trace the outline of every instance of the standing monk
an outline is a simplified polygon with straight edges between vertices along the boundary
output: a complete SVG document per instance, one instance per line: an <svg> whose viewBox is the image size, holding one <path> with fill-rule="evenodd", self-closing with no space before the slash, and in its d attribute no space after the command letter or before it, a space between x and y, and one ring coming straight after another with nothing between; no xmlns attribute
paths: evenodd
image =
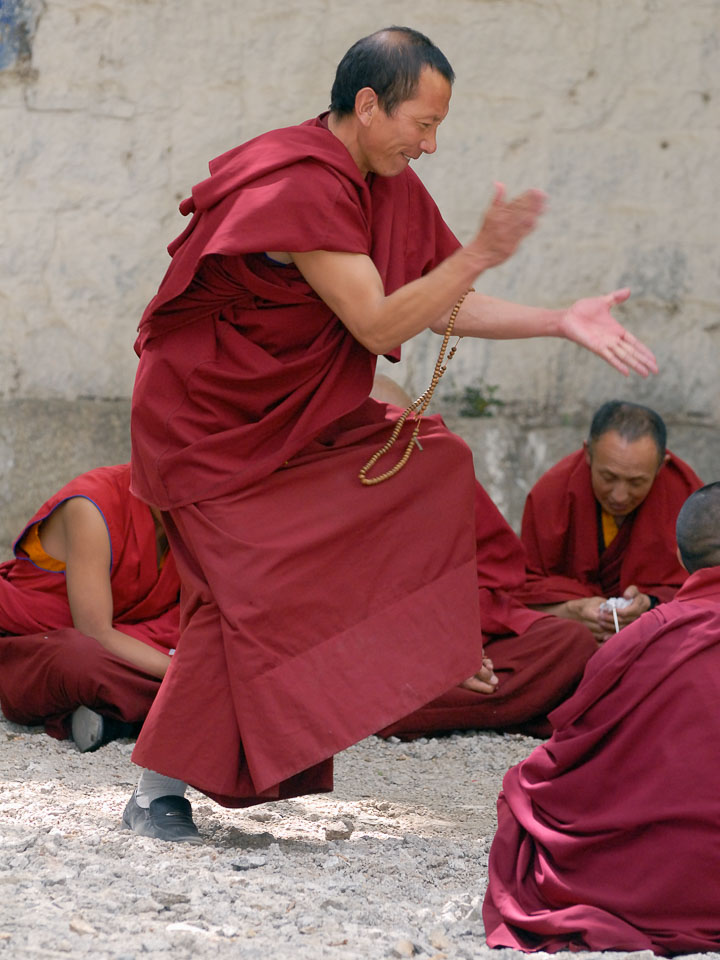
<svg viewBox="0 0 720 960"><path fill-rule="evenodd" d="M497 683L481 645L474 522L475 481L470 450L432 418L422 422L416 451L396 477L378 485L364 486L358 475L392 432L395 414L370 397L377 354L398 358L398 345L426 329L444 333L454 307L456 335L495 338L562 335L596 352L622 372L656 370L653 355L613 319L608 309L628 296L626 289L557 311L519 306L467 292L481 272L506 260L535 225L544 201L537 190L507 202L500 186L476 238L462 248L409 164L435 148L438 128L448 111L454 73L445 57L424 35L394 26L356 42L337 68L330 111L301 125L264 134L211 162L211 174L180 207L192 220L170 248L172 264L140 324L132 425L134 492L161 510L183 585L179 647L132 756L144 770L124 813L125 824L146 837L198 841L184 789L186 781L226 806L240 806L332 788L332 754L408 714L460 682L491 697ZM390 456L369 472L371 479L385 471ZM400 436L401 449L412 433L408 425Z"/></svg>

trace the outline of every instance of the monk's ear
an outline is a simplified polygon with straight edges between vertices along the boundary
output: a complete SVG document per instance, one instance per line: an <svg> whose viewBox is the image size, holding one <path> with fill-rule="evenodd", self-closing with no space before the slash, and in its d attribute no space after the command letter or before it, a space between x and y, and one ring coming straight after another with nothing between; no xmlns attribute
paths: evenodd
<svg viewBox="0 0 720 960"><path fill-rule="evenodd" d="M357 92L355 100L355 113L359 120L364 126L368 126L378 108L378 99L377 95L373 89L369 87L364 87Z"/></svg>
<svg viewBox="0 0 720 960"><path fill-rule="evenodd" d="M590 447L588 441L584 439L583 444L583 449L586 463L590 466L591 464L591 458Z"/></svg>
<svg viewBox="0 0 720 960"><path fill-rule="evenodd" d="M666 452L662 459L660 464L658 468L658 470L662 468L663 466L669 462L670 458L670 454Z"/></svg>
<svg viewBox="0 0 720 960"><path fill-rule="evenodd" d="M682 560L681 552L680 551L679 547L676 547L676 554L678 561L683 569L687 570Z"/></svg>

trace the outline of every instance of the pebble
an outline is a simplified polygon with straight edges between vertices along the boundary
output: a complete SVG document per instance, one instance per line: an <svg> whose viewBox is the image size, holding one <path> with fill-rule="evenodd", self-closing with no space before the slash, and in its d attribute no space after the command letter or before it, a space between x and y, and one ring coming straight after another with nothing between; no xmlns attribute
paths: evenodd
<svg viewBox="0 0 720 960"><path fill-rule="evenodd" d="M394 944L391 950L391 956L401 958L413 957L416 953L416 949L413 943L408 940L400 940Z"/></svg>
<svg viewBox="0 0 720 960"><path fill-rule="evenodd" d="M74 932L83 935L93 935L97 932L94 927L81 916L75 916L70 920L69 925L70 929Z"/></svg>
<svg viewBox="0 0 720 960"><path fill-rule="evenodd" d="M353 833L353 825L339 820L326 825L324 831L326 840L342 840L349 839Z"/></svg>

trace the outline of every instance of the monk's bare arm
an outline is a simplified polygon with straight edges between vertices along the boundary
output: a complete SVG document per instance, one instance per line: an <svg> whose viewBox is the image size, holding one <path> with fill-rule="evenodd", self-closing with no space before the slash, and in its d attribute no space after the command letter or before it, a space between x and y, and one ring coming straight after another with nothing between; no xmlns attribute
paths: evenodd
<svg viewBox="0 0 720 960"><path fill-rule="evenodd" d="M91 501L83 497L74 497L58 507L51 518L52 526L42 531L43 545L48 553L66 563L66 585L71 614L75 628L95 639L107 650L153 676L163 678L169 664L169 658L161 652L113 627L113 602L110 578L110 543L107 529L101 514Z"/></svg>
<svg viewBox="0 0 720 960"><path fill-rule="evenodd" d="M543 207L544 197L539 191L530 191L511 201L505 201L503 189L499 187L476 237L466 246L459 249L429 273L386 296L380 275L371 259L366 255L322 250L291 254L293 260L309 284L349 329L353 336L373 353L385 353L438 322L486 269L500 264L513 254L524 237L533 230Z"/></svg>
<svg viewBox="0 0 720 960"><path fill-rule="evenodd" d="M324 250L290 254L307 281L361 343L374 353L383 354L428 328L440 333L444 332L451 309L480 273L508 258L534 226L542 209L542 193L531 191L514 201L505 202L502 192L497 193L479 232L472 242L454 253L429 273L386 296L379 275L369 256ZM612 306L627 299L630 290L622 289L607 295L580 300L567 309L547 309L516 304L475 293L468 294L456 319L455 330L458 335L492 339L514 339L545 336L564 337L595 353L626 376L632 370L643 376L658 370L653 353L617 322L610 312Z"/></svg>

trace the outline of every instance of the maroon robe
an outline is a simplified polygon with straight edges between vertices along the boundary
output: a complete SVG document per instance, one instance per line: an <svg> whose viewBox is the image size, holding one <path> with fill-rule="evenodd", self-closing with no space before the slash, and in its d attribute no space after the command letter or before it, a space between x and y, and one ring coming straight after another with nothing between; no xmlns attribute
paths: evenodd
<svg viewBox="0 0 720 960"><path fill-rule="evenodd" d="M357 472L389 436L397 409L368 399L376 361L311 289L295 267L270 262L262 251L337 250L371 255L388 293L431 269L459 246L419 180L409 168L396 178L363 177L346 149L321 120L266 134L211 163L211 175L180 208L195 215L170 250L173 260L158 293L143 315L137 347L140 359L133 401L133 491L162 508L182 583L182 638L132 757L138 764L187 781L229 807L332 788L332 754L420 707L478 670L482 659L473 517L475 486L470 450L432 417L423 423L419 448L398 476L373 488L361 486ZM409 425L398 444L398 457L409 435Z"/></svg>
<svg viewBox="0 0 720 960"><path fill-rule="evenodd" d="M492 659L499 684L495 694L483 695L457 687L380 732L382 736L414 737L435 732L468 729L493 729L518 730L546 737L551 731L546 714L572 693L581 679L585 665L598 648L591 633L583 624L532 611L515 599L512 593L525 582L525 554L521 543L479 483L476 488L476 548L482 631L485 654Z"/></svg>
<svg viewBox="0 0 720 960"><path fill-rule="evenodd" d="M587 596L621 596L627 587L634 584L643 592L664 601L670 600L687 576L675 554L675 524L680 507L703 483L686 463L674 455L661 467L647 497L623 523L617 536L604 551L599 550L598 505L592 490L590 471L582 449L563 459L540 478L528 495L523 516L521 537L527 553L527 582L514 593L522 602L535 605L556 603Z"/></svg>
<svg viewBox="0 0 720 960"><path fill-rule="evenodd" d="M74 629L63 572L53 572L38 568L18 547L29 527L49 516L62 503L73 497L86 497L96 505L107 526L111 550L110 578L113 600L113 627L165 652L176 646L179 634L178 575L172 555L167 555L162 570L158 571L155 525L148 506L130 493L130 465L97 468L72 480L54 495L31 518L14 544L16 559L0 564L0 706L11 721L27 724L44 723L48 733L61 739L68 736L68 718L80 704L125 722L142 722L160 685L158 680L105 650L96 640Z"/></svg>
<svg viewBox="0 0 720 960"><path fill-rule="evenodd" d="M720 768L717 762L720 722L720 567L695 572L672 601L655 608L611 638L593 658L575 695L552 713L553 738L506 774L498 804L498 830L490 853L489 882L483 911L488 945L533 950L651 950L662 955L720 950L718 879L720 872Z"/></svg>

